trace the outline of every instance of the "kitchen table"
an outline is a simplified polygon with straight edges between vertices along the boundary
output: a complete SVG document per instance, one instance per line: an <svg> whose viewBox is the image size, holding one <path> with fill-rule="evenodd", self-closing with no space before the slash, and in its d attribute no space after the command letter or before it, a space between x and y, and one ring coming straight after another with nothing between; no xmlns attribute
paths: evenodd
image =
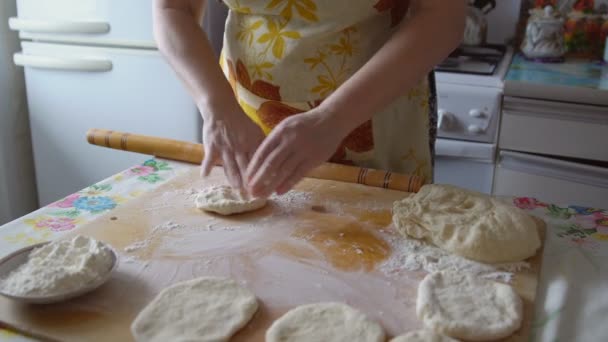
<svg viewBox="0 0 608 342"><path fill-rule="evenodd" d="M534 329L529 341L608 341L608 325L604 323L608 314L608 263L604 263L608 254L608 210L546 203L534 198L518 197L509 199L517 206L544 220L547 224L547 229L542 268L537 296ZM196 166L189 164L159 159L150 159L141 164L111 177L0 227L0 256L4 256L24 246L57 238L86 224L106 213ZM0 342L33 340L0 327Z"/></svg>

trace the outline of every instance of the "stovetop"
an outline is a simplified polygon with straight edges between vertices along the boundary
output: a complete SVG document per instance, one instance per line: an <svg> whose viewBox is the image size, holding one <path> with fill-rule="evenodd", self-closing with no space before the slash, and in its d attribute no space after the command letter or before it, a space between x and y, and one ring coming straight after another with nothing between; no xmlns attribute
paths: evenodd
<svg viewBox="0 0 608 342"><path fill-rule="evenodd" d="M465 74L490 76L494 74L506 54L507 48L503 45L485 45L481 46L461 46L455 50L441 63L435 67L435 71Z"/></svg>

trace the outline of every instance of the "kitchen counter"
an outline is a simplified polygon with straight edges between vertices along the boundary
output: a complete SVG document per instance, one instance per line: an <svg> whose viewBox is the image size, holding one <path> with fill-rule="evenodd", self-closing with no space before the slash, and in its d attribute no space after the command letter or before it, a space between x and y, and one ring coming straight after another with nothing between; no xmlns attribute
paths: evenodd
<svg viewBox="0 0 608 342"><path fill-rule="evenodd" d="M544 220L547 228L542 268L536 300L535 321L531 341L608 341L608 326L604 322L608 309L608 265L605 261L608 257L608 210L552 204L526 197L508 198L517 206ZM24 246L53 239L75 230L109 212L197 166L176 162L152 159L40 209L19 219L0 227L0 258ZM0 329L0 342L32 341L25 337L7 330Z"/></svg>
<svg viewBox="0 0 608 342"><path fill-rule="evenodd" d="M602 62L577 59L568 59L563 63L540 63L527 60L521 54L517 54L513 59L505 80L504 96L509 96L578 103L608 106L608 66Z"/></svg>

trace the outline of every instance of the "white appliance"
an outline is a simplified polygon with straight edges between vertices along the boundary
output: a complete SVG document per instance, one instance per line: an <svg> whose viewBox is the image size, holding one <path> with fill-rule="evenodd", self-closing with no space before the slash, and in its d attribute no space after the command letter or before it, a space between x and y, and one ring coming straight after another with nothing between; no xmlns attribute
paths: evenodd
<svg viewBox="0 0 608 342"><path fill-rule="evenodd" d="M573 204L603 208L608 207L608 114L608 107L514 97L505 97L499 141L499 159L495 174L494 193L501 196L529 196L553 203Z"/></svg>
<svg viewBox="0 0 608 342"><path fill-rule="evenodd" d="M23 72L12 63L12 54L19 49L19 41L16 33L9 31L8 25L0 25L0 166L0 225L36 209L36 191L33 162L31 148ZM0 22L6 23L9 17L16 15L16 6L14 1L0 1Z"/></svg>
<svg viewBox="0 0 608 342"><path fill-rule="evenodd" d="M522 1L469 0L469 5L482 9L488 21L487 44L480 46L462 46L449 57L436 71L438 115L438 138L436 143L434 179L435 183L450 184L489 194L492 190L496 162L497 140L500 119L504 81L512 56L512 49L505 47L515 36Z"/></svg>
<svg viewBox="0 0 608 342"><path fill-rule="evenodd" d="M492 189L496 157L497 135L501 113L504 78L512 56L512 49L507 49L505 54L497 61L495 69L488 75L479 75L466 72L436 72L438 112L438 138L436 142L434 182L441 184L450 184L485 193L491 193ZM486 69L485 64L482 69Z"/></svg>
<svg viewBox="0 0 608 342"><path fill-rule="evenodd" d="M20 33L22 51L14 55L14 63L24 66L39 200L40 205L44 205L143 161L145 156L87 145L85 134L89 128L103 128L192 141L200 141L200 117L194 103L155 47L152 31L151 3L147 0L57 0L53 1L17 0L18 16L9 20L10 27Z"/></svg>

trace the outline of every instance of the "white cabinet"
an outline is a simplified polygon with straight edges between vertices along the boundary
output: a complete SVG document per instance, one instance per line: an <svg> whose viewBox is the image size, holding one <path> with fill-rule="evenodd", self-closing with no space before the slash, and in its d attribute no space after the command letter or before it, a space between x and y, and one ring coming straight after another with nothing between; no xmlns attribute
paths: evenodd
<svg viewBox="0 0 608 342"><path fill-rule="evenodd" d="M494 179L493 194L499 196L517 196L534 197L540 200L552 203L571 204L601 208L608 208L608 168L599 167L522 153L501 151Z"/></svg>
<svg viewBox="0 0 608 342"><path fill-rule="evenodd" d="M584 105L549 101L544 101L510 97L506 97L504 101L499 143L500 149L595 160L608 161L608 107Z"/></svg>
<svg viewBox="0 0 608 342"><path fill-rule="evenodd" d="M499 140L499 157L494 179L493 194L501 196L529 196L553 203L573 204L603 208L608 207L608 107L510 97L505 97Z"/></svg>
<svg viewBox="0 0 608 342"><path fill-rule="evenodd" d="M191 141L200 141L200 118L195 105L168 65L156 50L129 49L22 42L23 51L14 58L20 64L24 64L39 199L42 206L145 160L145 156L122 151L112 150L90 145L86 142L85 135L88 128L103 128Z"/></svg>

